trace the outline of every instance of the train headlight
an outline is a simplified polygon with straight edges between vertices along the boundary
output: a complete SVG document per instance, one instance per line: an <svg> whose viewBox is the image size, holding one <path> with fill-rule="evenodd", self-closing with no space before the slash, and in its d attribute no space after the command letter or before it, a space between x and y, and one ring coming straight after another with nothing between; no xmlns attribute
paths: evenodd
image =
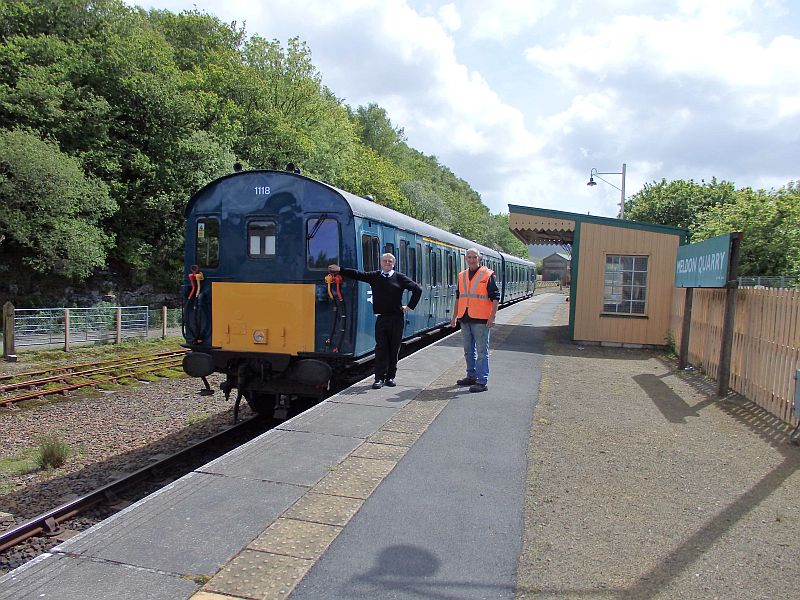
<svg viewBox="0 0 800 600"><path fill-rule="evenodd" d="M253 339L256 344L263 344L267 343L267 333L263 330L255 330L253 333Z"/></svg>

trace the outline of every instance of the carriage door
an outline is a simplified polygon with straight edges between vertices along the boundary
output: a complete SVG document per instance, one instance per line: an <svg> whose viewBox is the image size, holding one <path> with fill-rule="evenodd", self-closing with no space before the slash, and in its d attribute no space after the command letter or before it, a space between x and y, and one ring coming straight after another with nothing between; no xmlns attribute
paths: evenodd
<svg viewBox="0 0 800 600"><path fill-rule="evenodd" d="M428 282L430 288L431 308L429 315L429 321L428 325L432 327L441 320L440 317L441 305L443 301L442 295L443 291L441 280L441 250L432 246L428 245L428 258L429 268L428 272L429 276Z"/></svg>
<svg viewBox="0 0 800 600"><path fill-rule="evenodd" d="M359 356L371 351L374 347L374 330L375 318L372 308L372 290L369 284L355 280L345 280L344 286L356 285L356 340L355 355ZM377 225L369 221L365 221L362 226L360 250L361 259L360 270L365 271L372 271L380 269L380 244Z"/></svg>
<svg viewBox="0 0 800 600"><path fill-rule="evenodd" d="M443 315L444 320L448 320L451 318L455 303L455 298L457 287L457 265L458 255L456 251L449 249L446 253L446 297Z"/></svg>

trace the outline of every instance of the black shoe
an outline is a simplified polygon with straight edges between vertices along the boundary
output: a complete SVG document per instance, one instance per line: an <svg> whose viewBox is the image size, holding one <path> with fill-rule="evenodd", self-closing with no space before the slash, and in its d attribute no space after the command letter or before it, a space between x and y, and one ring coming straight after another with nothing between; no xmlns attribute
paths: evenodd
<svg viewBox="0 0 800 600"><path fill-rule="evenodd" d="M388 387L395 387L396 385L394 379L388 379L385 381L385 385Z"/></svg>
<svg viewBox="0 0 800 600"><path fill-rule="evenodd" d="M466 377L462 379L459 379L456 383L457 385L462 386L470 386L476 383L476 381L474 378Z"/></svg>
<svg viewBox="0 0 800 600"><path fill-rule="evenodd" d="M483 392L488 390L488 385L485 384L475 383L474 384L470 386L469 391L474 393L477 392Z"/></svg>
<svg viewBox="0 0 800 600"><path fill-rule="evenodd" d="M372 386L373 389L379 389L383 387L384 383L384 381L382 380L375 380L375 381Z"/></svg>

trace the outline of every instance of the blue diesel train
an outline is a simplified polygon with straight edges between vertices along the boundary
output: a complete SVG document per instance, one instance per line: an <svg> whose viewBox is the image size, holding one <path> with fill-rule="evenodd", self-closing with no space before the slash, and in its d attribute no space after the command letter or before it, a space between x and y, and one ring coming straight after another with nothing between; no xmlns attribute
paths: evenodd
<svg viewBox="0 0 800 600"><path fill-rule="evenodd" d="M536 274L534 264L483 246L327 184L292 172L256 170L237 172L209 183L191 198L186 209L185 279L182 287L184 344L190 351L184 358L185 373L203 379L214 372L225 373L224 393L238 390L236 411L243 396L254 411L282 416L296 398L322 398L332 378L354 364L367 362L374 352L374 319L369 285L329 275L326 268L333 263L366 271L380 269L380 255L388 251L397 257L396 268L421 284L424 293L416 310L406 315L405 340L448 326L454 305L458 272L464 268L464 254L471 246L480 249L485 264L495 271L502 294L501 306L526 298L534 293Z"/></svg>

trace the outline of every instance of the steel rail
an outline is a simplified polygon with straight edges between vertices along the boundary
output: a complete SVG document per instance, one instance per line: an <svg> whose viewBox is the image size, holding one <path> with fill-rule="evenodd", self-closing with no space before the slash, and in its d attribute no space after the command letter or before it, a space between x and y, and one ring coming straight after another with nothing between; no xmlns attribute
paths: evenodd
<svg viewBox="0 0 800 600"><path fill-rule="evenodd" d="M57 373L61 371L69 371L72 369L102 365L110 365L116 363L124 362L128 360L157 356L171 356L185 354L189 350L181 349L182 350L171 351L152 354L138 355L113 359L106 361L78 363L50 369L12 374L0 375L0 382L18 377L26 377L51 373Z"/></svg>
<svg viewBox="0 0 800 600"><path fill-rule="evenodd" d="M71 378L96 374L112 371L123 368L128 368L132 365L151 364L163 360L173 359L178 355L184 353L173 353L162 355L153 355L142 357L132 357L128 360L123 360L117 361L113 364L107 364L99 363L98 368L76 371L70 371L42 378L16 382L0 386L0 393L16 389L32 387L56 381L62 381Z"/></svg>
<svg viewBox="0 0 800 600"><path fill-rule="evenodd" d="M93 380L76 384L45 390L41 390L22 395L9 398L0 399L0 406L49 395L61 393L85 387L92 387L102 383L112 382L117 380L160 371L168 368L177 367L181 361L169 360L154 368L139 370L132 370L122 375Z"/></svg>
<svg viewBox="0 0 800 600"><path fill-rule="evenodd" d="M48 511L12 529L0 534L0 553L38 534L56 535L62 531L59 524L104 501L109 501L120 491L140 481L144 480L173 463L183 459L213 444L218 444L220 440L251 427L255 427L257 423L265 421L262 417L256 416L244 421L231 425L222 431L217 433L152 464L138 470L80 497Z"/></svg>

